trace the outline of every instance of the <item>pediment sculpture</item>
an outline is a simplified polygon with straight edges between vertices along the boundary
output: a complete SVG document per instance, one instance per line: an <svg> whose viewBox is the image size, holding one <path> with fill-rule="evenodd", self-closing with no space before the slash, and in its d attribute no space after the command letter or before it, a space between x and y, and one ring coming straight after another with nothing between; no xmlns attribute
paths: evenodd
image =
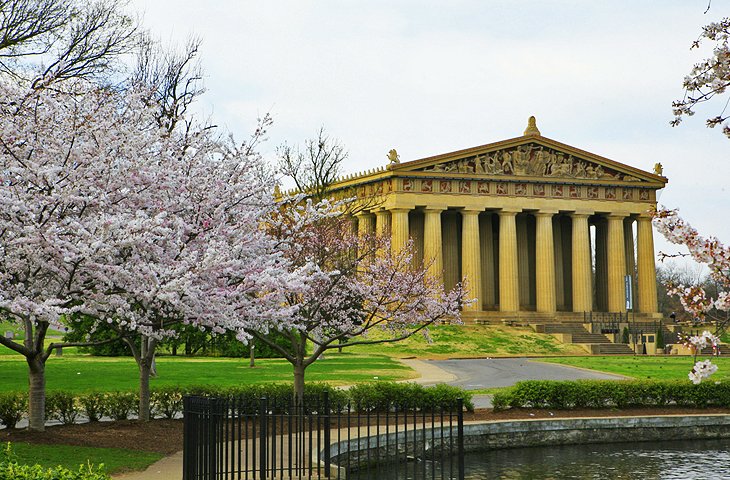
<svg viewBox="0 0 730 480"><path fill-rule="evenodd" d="M437 164L424 168L423 171L462 173L493 175L535 176L589 179L598 179L632 181L641 181L637 178L602 166L550 148L534 144L529 144L510 149L506 149L453 161Z"/></svg>

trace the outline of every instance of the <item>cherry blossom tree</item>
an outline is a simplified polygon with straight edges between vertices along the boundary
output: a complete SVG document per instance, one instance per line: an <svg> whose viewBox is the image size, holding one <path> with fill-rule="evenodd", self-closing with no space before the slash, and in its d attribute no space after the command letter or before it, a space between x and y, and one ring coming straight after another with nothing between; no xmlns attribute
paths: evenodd
<svg viewBox="0 0 730 480"><path fill-rule="evenodd" d="M413 267L413 247L411 243L401 250L392 252L388 240L382 237L358 235L353 228L352 217L345 214L347 201L335 202L325 199L318 203L296 197L283 200L281 208L269 223L270 234L280 242L279 246L292 268L297 268L306 280L300 290L284 292L285 305L291 308L290 315L247 325L245 332L270 346L292 364L294 372L294 390L298 399L303 399L305 370L327 350L358 345L400 341L419 332L426 334L428 326L447 320L459 323L464 292L459 285L452 292L444 292L442 284L427 274L425 266ZM288 339L289 348L273 342L266 334L274 330ZM382 334L370 339L368 334L376 330Z"/></svg>
<svg viewBox="0 0 730 480"><path fill-rule="evenodd" d="M657 229L669 242L683 246L688 249L688 254L672 254L660 253L660 257L665 258L678 255L688 255L697 263L706 265L709 270L709 276L715 283L718 290L715 298L711 298L701 285L686 285L678 284L670 286L670 294L678 295L684 308L695 317L700 319L707 318L716 323L719 332L725 331L728 319L727 314L730 309L730 248L721 243L719 239L712 237L705 238L678 215L678 211L660 207L654 214L654 224Z"/></svg>
<svg viewBox="0 0 730 480"><path fill-rule="evenodd" d="M678 296L683 308L695 318L708 319L716 325L715 336L707 332L700 336L684 338L684 343L695 350L695 354L711 344L715 353L719 353L719 337L727 330L730 310L730 248L724 245L715 237L705 238L678 215L678 211L660 207L654 214L654 224L657 229L669 242L683 246L688 250L688 254L671 254L660 253L661 258L682 255L689 255L695 262L706 265L709 270L709 275L717 288L716 295L713 299L702 285L668 284L668 294ZM697 362L690 375L690 379L698 383L716 370L708 362Z"/></svg>
<svg viewBox="0 0 730 480"><path fill-rule="evenodd" d="M728 44L730 36L730 18L724 18L720 21L710 23L702 28L702 32L698 39L693 42L691 49L699 49L703 43L709 43L713 46L711 55L694 65L688 75L684 77L683 85L685 93L682 99L675 100L672 105L675 117L671 124L675 126L679 125L685 116L693 116L698 106L715 98L723 96L730 85L730 50ZM728 124L727 101L721 99L722 108L718 114L706 120L707 126L711 128L721 125L723 134L730 137L730 125Z"/></svg>
<svg viewBox="0 0 730 480"><path fill-rule="evenodd" d="M24 88L11 81L0 81L0 310L3 317L22 325L27 333L22 343L0 337L0 343L25 357L29 367L31 429L44 429L45 364L54 348L77 343L45 343L48 327L61 325L64 318L82 315L113 326L121 335L140 334L144 342L134 353L140 368L140 418L149 416L149 372L157 341L175 333L171 327L181 322L218 332L240 328L241 319L276 316L282 302L279 292L296 291L298 274L277 249L277 243L259 227L273 207L271 175L261 169L260 160L253 152L255 142L266 132L258 130L252 142L242 145L218 138L207 128L196 132L186 129L183 137L171 133L157 123L158 108L150 106L145 92L112 92L82 81L66 83L63 91L51 88Z"/></svg>
<svg viewBox="0 0 730 480"><path fill-rule="evenodd" d="M22 343L0 338L0 343L24 356L29 366L30 390L30 429L42 430L44 423L45 363L53 348L64 344L44 345L48 327L59 326L64 317L86 312L97 317L119 298L99 304L105 293L112 299L114 292L108 291L105 276L112 273L105 258L110 255L109 244L125 226L115 214L115 208L124 203L136 180L142 180L136 174L139 160L161 151L143 109L124 108L114 95L81 82L74 83L73 94L45 88L39 89L25 88L3 77L0 83L0 311L5 318L19 323L25 330L25 337Z"/></svg>

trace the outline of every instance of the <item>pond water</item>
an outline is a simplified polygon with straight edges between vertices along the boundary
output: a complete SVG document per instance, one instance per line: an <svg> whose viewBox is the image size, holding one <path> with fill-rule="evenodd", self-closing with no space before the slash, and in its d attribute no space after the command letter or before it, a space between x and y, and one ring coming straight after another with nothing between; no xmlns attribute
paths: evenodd
<svg viewBox="0 0 730 480"><path fill-rule="evenodd" d="M465 477L469 480L495 479L506 480L521 480L544 479L554 480L573 479L638 479L645 480L674 479L691 480L730 479L730 439L710 440L577 445L496 450L467 454L465 458ZM396 479L449 478L449 471L442 477L437 464L432 465L427 461L425 465L419 462L412 463L407 472L388 469L369 472L360 472L359 478L373 478L377 480Z"/></svg>

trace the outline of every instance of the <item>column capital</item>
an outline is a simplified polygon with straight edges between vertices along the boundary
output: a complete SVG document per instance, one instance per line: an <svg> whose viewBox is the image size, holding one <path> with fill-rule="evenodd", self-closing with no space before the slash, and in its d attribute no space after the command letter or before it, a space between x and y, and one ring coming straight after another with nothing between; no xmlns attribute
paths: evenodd
<svg viewBox="0 0 730 480"><path fill-rule="evenodd" d="M588 217L594 214L594 212L593 211L583 210L577 210L573 212L570 212L569 214L571 218L582 217Z"/></svg>
<svg viewBox="0 0 730 480"><path fill-rule="evenodd" d="M650 221L653 219L653 215L649 212L643 212L641 213L636 215L637 222L638 221Z"/></svg>
<svg viewBox="0 0 730 480"><path fill-rule="evenodd" d="M629 213L625 212L611 212L605 215L605 217L609 219L623 219L629 216Z"/></svg>
<svg viewBox="0 0 730 480"><path fill-rule="evenodd" d="M444 205L430 205L432 206L428 206L424 207L424 211L427 212L437 212L439 213L444 211L448 209L448 207Z"/></svg>
<svg viewBox="0 0 730 480"><path fill-rule="evenodd" d="M463 215L477 215L483 212L485 210L480 209L470 208L464 208L457 211Z"/></svg>
<svg viewBox="0 0 730 480"><path fill-rule="evenodd" d="M414 208L399 206L395 206L391 207L387 207L386 210L392 213L406 212L410 212Z"/></svg>
<svg viewBox="0 0 730 480"><path fill-rule="evenodd" d="M539 210L535 212L532 214L536 217L552 217L558 213L558 211L556 210Z"/></svg>
<svg viewBox="0 0 730 480"><path fill-rule="evenodd" d="M502 209L497 211L497 212L500 217L505 216L516 216L517 214L522 212L522 210L521 209L511 208L504 208Z"/></svg>
<svg viewBox="0 0 730 480"><path fill-rule="evenodd" d="M373 213L373 212L365 210L363 210L354 214L355 217L370 217L376 214Z"/></svg>

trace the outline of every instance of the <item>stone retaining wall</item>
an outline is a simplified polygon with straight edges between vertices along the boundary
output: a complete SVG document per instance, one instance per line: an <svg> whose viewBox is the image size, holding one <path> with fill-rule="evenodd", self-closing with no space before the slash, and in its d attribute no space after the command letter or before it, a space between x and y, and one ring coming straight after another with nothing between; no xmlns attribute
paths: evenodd
<svg viewBox="0 0 730 480"><path fill-rule="evenodd" d="M544 420L530 420L495 422L465 425L465 450L470 451L501 448L513 448L550 445L672 440L722 438L730 438L730 415L681 416L587 418Z"/></svg>
<svg viewBox="0 0 730 480"><path fill-rule="evenodd" d="M678 415L672 416L578 418L572 419L499 421L464 424L464 441L465 451L470 452L494 449L573 444L705 439L720 438L730 438L730 415ZM336 442L330 445L330 455L334 468L348 464L352 470L364 467L369 463L387 461L396 454L394 446L399 445L399 454L416 455L423 451L425 438L427 451L440 452L443 443L444 451L456 454L456 425L451 429L438 427L433 431L429 428L408 432L393 433L367 437L353 438L349 441Z"/></svg>

